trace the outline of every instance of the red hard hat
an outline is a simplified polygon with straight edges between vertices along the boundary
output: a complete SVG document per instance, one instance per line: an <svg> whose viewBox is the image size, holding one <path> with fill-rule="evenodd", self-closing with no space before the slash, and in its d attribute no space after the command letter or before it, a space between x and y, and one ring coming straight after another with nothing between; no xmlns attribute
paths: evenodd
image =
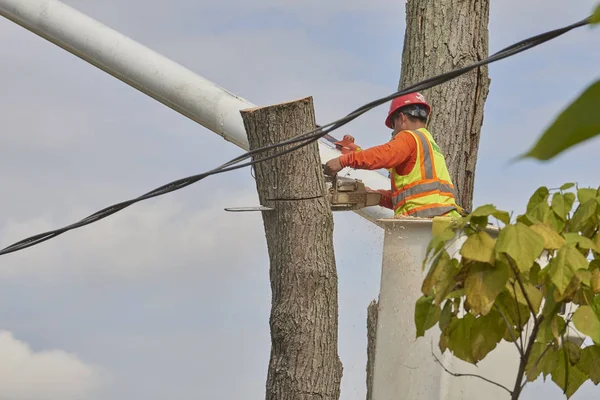
<svg viewBox="0 0 600 400"><path fill-rule="evenodd" d="M388 115L385 121L385 124L388 128L393 129L391 118L394 113L399 109L407 105L415 104L419 104L424 105L427 109L428 114L431 109L430 105L426 101L425 97L419 92L415 92L402 96L398 97L392 100L388 114Z"/></svg>

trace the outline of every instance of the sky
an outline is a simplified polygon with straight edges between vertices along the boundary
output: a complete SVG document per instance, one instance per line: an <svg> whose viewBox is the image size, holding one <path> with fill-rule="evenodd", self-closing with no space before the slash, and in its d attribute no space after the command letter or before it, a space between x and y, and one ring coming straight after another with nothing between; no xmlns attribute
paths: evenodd
<svg viewBox="0 0 600 400"><path fill-rule="evenodd" d="M270 305L267 250L260 213L226 213L224 207L257 205L256 187L247 168L209 178L181 191L139 203L104 220L17 253L0 258L0 398L17 400L62 399L196 399L263 399L270 344L268 321ZM241 149L163 105L6 19L0 19L0 121L0 179L3 185L0 218L1 248L30 235L72 223L110 204L132 198L172 180L208 170L242 153ZM306 96L314 97L317 121L322 124L338 118L362 104L397 90L404 31L404 2L387 0L258 1L223 0L119 1L65 0L64 2L257 105L266 105ZM580 186L600 186L596 170L600 139L591 140L548 162L525 161L510 163L511 159L527 150L561 110L599 76L600 54L600 29L581 28L542 46L490 66L491 88L486 105L475 182L474 205L491 203L509 211L522 212L531 193L539 186L557 187L566 182L578 182ZM366 307L378 295L383 232L354 213L336 213L334 239L339 280L340 356L344 366L341 399L365 399ZM493 1L489 18L491 53L524 38L578 21L588 16L597 0L579 0L568 5L558 0ZM351 134L365 147L385 142L390 136L383 123L387 107L378 107L343 128L336 135ZM526 389L524 400L564 398L555 384L536 382ZM596 387L587 383L572 400L590 400Z"/></svg>

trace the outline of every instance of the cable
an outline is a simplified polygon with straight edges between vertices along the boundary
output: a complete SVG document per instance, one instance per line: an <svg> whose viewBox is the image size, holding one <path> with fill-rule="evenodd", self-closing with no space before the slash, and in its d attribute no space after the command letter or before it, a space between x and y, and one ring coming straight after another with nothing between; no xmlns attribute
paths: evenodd
<svg viewBox="0 0 600 400"><path fill-rule="evenodd" d="M319 126L313 130L284 141L259 148L247 152L210 171L174 181L164 185L136 198L109 206L77 222L62 228L38 234L19 241L1 250L0 255L11 253L36 245L66 232L98 221L141 201L169 193L184 188L209 176L231 171L262 162L290 153L323 137L332 143L335 139L329 134L374 108L395 98L413 92L422 91L446 82L474 69L514 55L544 43L572 30L590 23L590 16L582 21L528 38L503 49L488 58L467 66L429 78L382 98L375 100L360 107L344 117L323 126ZM294 146L259 159L237 165L235 164L271 149L298 143Z"/></svg>

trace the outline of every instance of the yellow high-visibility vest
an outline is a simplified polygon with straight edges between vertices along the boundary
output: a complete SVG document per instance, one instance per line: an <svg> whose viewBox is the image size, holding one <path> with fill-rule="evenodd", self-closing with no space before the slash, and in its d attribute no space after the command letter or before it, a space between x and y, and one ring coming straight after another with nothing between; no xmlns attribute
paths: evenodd
<svg viewBox="0 0 600 400"><path fill-rule="evenodd" d="M417 149L416 163L410 173L406 175L399 175L395 168L391 168L392 196L392 202L395 215L412 216L426 218L431 218L444 215L452 217L460 217L459 210L463 210L456 203L456 196L454 187L447 169L444 157L439 147L428 130L423 128L409 132L416 139Z"/></svg>

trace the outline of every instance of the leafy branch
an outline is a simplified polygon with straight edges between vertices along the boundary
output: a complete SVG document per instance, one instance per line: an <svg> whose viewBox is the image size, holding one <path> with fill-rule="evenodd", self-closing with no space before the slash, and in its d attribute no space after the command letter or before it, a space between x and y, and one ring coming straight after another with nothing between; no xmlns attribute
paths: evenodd
<svg viewBox="0 0 600 400"><path fill-rule="evenodd" d="M443 364L439 359L434 353L432 350L432 355L437 363L444 369L444 371L451 375L455 377L474 377L499 387L503 389L512 395L512 394L511 390L506 387L505 386L484 377L480 375L474 374L470 374L456 373L451 371L443 365Z"/></svg>
<svg viewBox="0 0 600 400"><path fill-rule="evenodd" d="M491 205L478 206L470 215L458 219L434 218L432 236L423 265L428 272L421 288L422 296L415 305L415 321L418 338L437 324L440 329L439 349L475 366L504 341L513 343L517 350L519 365L513 391L492 381L510 393L512 400L518 399L527 383L536 380L540 375L549 376L563 390L567 398L571 397L586 380L600 384L600 315L600 188L581 188L568 182L553 193L546 187L539 187L529 199L525 212L513 221L510 214ZM571 325L581 334L592 339L594 345L582 348L583 341L572 340L567 332ZM454 376L476 377L489 382L488 378L473 374L457 374L448 370L435 358L444 370ZM564 319L560 311L567 306L577 309ZM497 227L489 222L495 217Z"/></svg>

